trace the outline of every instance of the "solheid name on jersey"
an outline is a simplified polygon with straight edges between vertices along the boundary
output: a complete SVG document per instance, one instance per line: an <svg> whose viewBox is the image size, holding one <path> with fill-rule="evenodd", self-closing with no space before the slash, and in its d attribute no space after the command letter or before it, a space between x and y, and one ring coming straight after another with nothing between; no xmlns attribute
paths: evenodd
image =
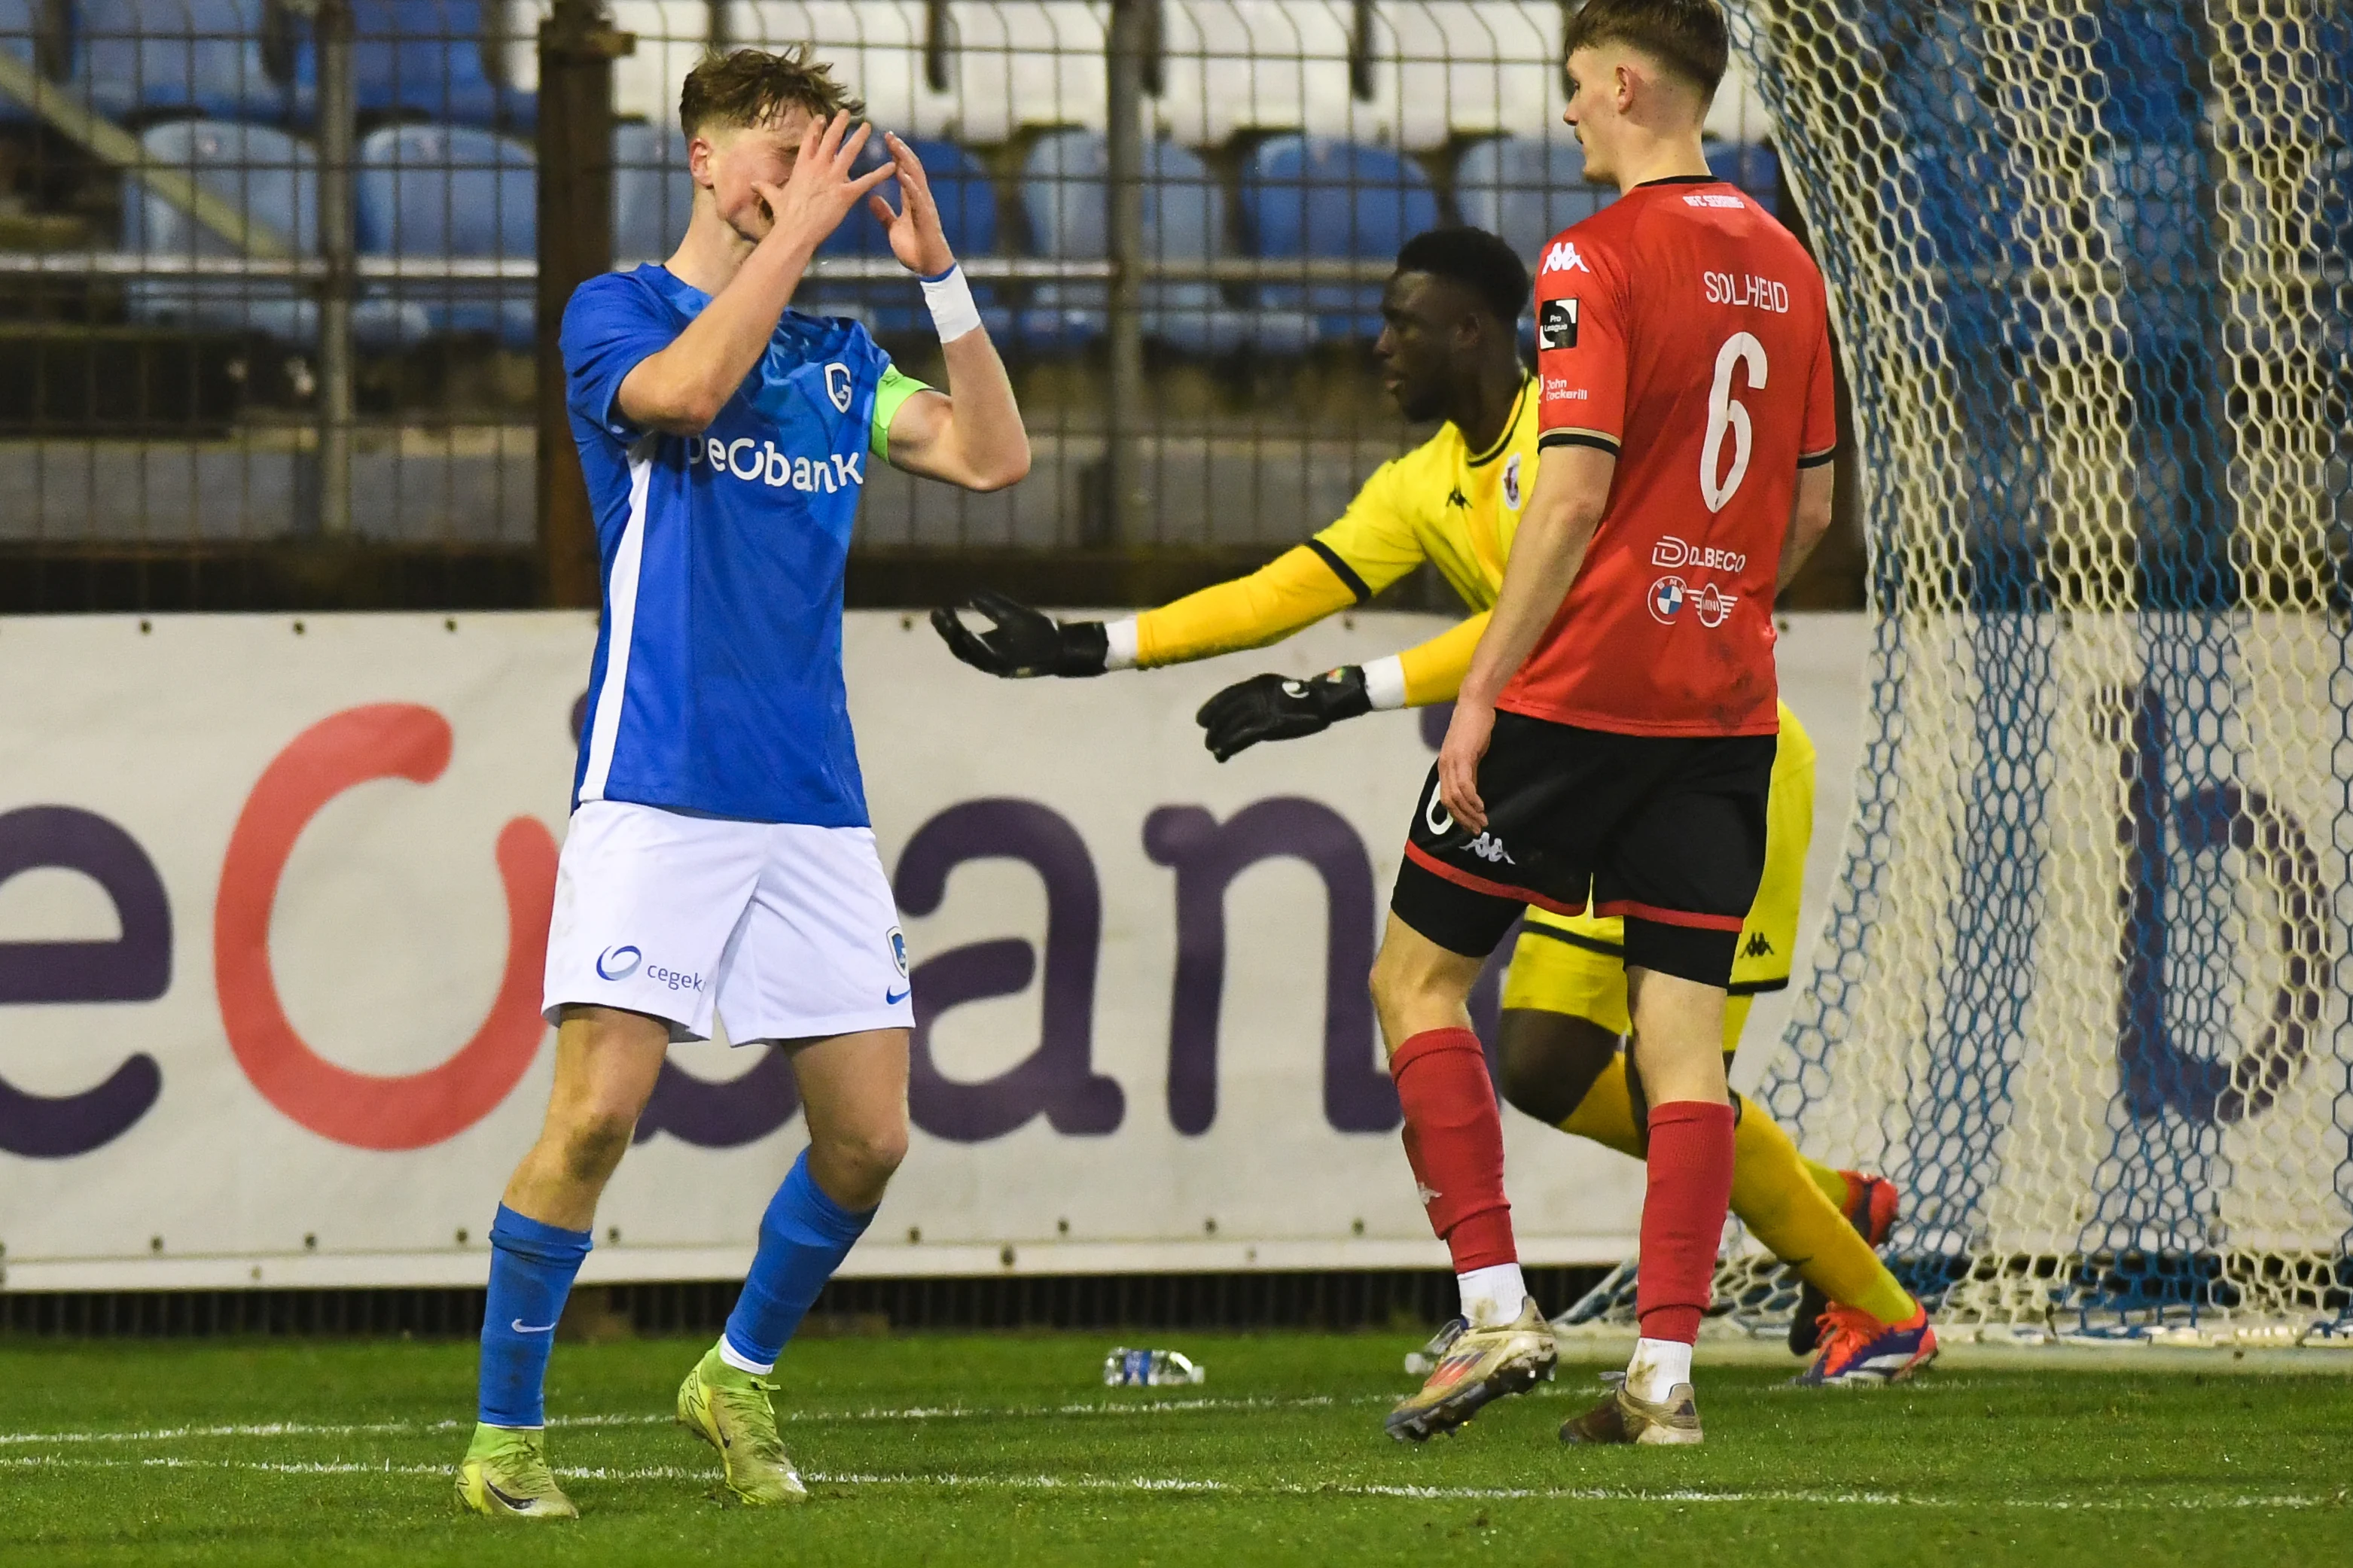
<svg viewBox="0 0 2353 1568"><path fill-rule="evenodd" d="M745 482L763 482L768 487L828 494L862 486L862 453L836 453L795 457L780 451L770 439L755 442L749 437L728 442L708 437L689 440L689 468L705 461L714 469Z"/></svg>
<svg viewBox="0 0 2353 1568"><path fill-rule="evenodd" d="M1708 303L1731 305L1788 314L1790 308L1790 293L1785 284L1758 275L1742 276L1715 271L1702 272L1704 297Z"/></svg>

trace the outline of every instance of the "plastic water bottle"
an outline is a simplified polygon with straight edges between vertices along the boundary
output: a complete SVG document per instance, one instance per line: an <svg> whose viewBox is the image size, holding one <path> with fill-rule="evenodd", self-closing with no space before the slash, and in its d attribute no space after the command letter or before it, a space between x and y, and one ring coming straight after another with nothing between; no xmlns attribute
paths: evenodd
<svg viewBox="0 0 2353 1568"><path fill-rule="evenodd" d="M1103 1366L1103 1381L1106 1386L1181 1386L1199 1384L1205 1381L1206 1370L1180 1352L1169 1350L1119 1347L1109 1352Z"/></svg>

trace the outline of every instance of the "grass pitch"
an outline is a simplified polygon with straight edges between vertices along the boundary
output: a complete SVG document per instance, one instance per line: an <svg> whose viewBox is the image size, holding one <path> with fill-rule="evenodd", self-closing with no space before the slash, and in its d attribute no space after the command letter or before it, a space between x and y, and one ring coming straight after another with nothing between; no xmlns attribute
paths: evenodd
<svg viewBox="0 0 2353 1568"><path fill-rule="evenodd" d="M1460 1437L1408 1448L1383 1436L1378 1417L1405 1388L1406 1335L1161 1336L1207 1363L1207 1385L1178 1391L1105 1391L1094 1379L1110 1335L816 1340L787 1352L778 1406L813 1499L802 1509L746 1512L713 1503L714 1458L669 1422L670 1400L702 1341L559 1346L549 1394L553 1458L586 1516L575 1525L501 1525L453 1512L448 1479L470 1429L474 1349L466 1343L122 1342L0 1346L0 1561L45 1563L873 1563L1437 1562L1654 1563L1683 1568L2033 1562L2047 1568L2174 1563L2280 1568L2353 1563L2353 1377L2319 1374L2070 1368L1949 1358L1914 1385L1881 1392L1797 1392L1780 1366L1708 1366L1700 1391L1709 1443L1699 1450L1565 1451L1554 1429L1595 1395L1594 1366L1564 1364L1557 1383L1494 1406Z"/></svg>

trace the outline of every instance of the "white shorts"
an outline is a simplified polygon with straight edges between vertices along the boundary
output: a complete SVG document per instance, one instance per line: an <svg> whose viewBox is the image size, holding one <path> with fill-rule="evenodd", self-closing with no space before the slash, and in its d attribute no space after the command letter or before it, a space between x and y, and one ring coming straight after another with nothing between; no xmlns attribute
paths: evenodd
<svg viewBox="0 0 2353 1568"><path fill-rule="evenodd" d="M575 810L562 850L546 959L543 1012L552 1024L565 1004L591 1004L640 1012L670 1021L672 1041L710 1038L715 1012L736 1044L913 1026L909 968L893 898L869 828L764 824L687 816L624 801L590 801Z"/></svg>

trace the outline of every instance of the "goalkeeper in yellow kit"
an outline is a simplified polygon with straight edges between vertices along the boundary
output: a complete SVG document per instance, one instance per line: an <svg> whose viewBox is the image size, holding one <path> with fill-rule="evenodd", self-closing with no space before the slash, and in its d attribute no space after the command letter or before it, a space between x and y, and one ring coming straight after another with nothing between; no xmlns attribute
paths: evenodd
<svg viewBox="0 0 2353 1568"><path fill-rule="evenodd" d="M1258 572L1119 622L1058 621L987 590L963 606L993 623L977 632L950 609L934 612L934 623L959 659L999 677L1079 676L1175 664L1273 643L1332 614L1359 605L1428 561L1475 613L1458 626L1398 655L1301 680L1263 674L1221 690L1199 710L1208 747L1221 763L1257 742L1305 736L1366 711L1451 701L1487 622L1538 459L1537 391L1520 357L1516 324L1531 294L1527 270L1502 239L1472 227L1427 232L1406 244L1387 289L1377 353L1388 389L1409 421L1444 420L1434 437L1376 471L1340 520ZM1736 1098L1736 1173L1731 1206L1756 1237L1798 1271L1807 1289L1790 1334L1793 1351L1817 1355L1800 1383L1879 1383L1897 1369L1874 1367L1863 1351L1883 1325L1911 1319L1918 1305L1873 1253L1894 1216L1897 1193L1883 1177L1833 1170L1805 1159L1769 1117ZM1527 1115L1641 1158L1647 1108L1620 1039L1630 1032L1620 919L1529 910L1506 977L1498 1041L1504 1099ZM1741 939L1725 1023L1725 1051L1734 1051L1755 994L1787 985L1812 820L1815 751L1786 704L1769 794L1767 869Z"/></svg>

